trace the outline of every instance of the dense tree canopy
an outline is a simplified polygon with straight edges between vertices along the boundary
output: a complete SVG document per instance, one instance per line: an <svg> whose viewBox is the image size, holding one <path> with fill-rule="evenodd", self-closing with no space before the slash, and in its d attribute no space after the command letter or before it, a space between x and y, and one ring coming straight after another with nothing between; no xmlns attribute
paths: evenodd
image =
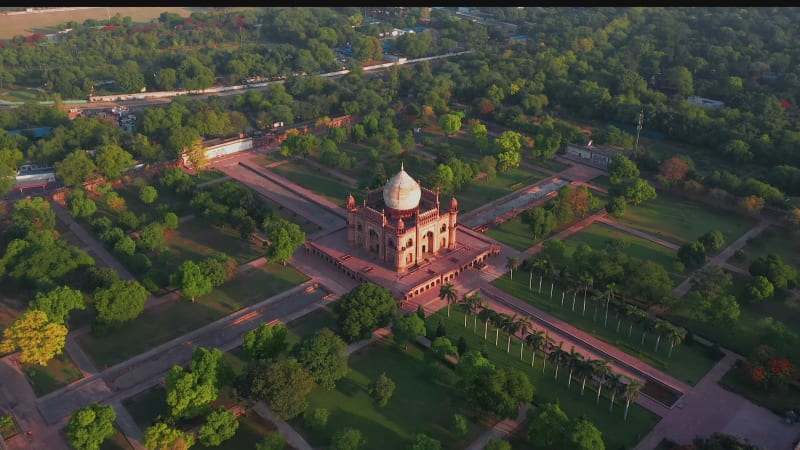
<svg viewBox="0 0 800 450"><path fill-rule="evenodd" d="M396 302L390 291L380 286L370 283L363 283L346 294L334 305L338 316L339 333L350 342L368 337L373 330L388 323L396 315L397 307Z"/></svg>

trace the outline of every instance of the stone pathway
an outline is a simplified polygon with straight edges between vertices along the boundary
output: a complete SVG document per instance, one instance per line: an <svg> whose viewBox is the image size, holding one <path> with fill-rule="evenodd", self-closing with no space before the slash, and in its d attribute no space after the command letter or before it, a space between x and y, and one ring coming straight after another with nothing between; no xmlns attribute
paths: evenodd
<svg viewBox="0 0 800 450"><path fill-rule="evenodd" d="M506 419L502 420L489 429L466 448L465 450L482 450L493 439L504 439L518 429L526 419L528 411L532 409L532 405L524 405L519 410L517 417L514 419Z"/></svg>
<svg viewBox="0 0 800 450"><path fill-rule="evenodd" d="M312 450L312 448L306 440L292 427L285 421L277 417L267 406L263 401L259 401L251 408L262 417L275 425L279 432L281 432L290 446L297 450Z"/></svg>

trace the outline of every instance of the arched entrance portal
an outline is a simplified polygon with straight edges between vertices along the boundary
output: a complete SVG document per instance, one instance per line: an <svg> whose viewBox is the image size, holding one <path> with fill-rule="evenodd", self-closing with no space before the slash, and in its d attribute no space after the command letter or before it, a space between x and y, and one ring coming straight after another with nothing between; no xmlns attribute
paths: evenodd
<svg viewBox="0 0 800 450"><path fill-rule="evenodd" d="M376 231L370 228L368 238L369 248L370 252L375 252L373 253L379 254L379 239L378 235Z"/></svg>
<svg viewBox="0 0 800 450"><path fill-rule="evenodd" d="M434 252L434 235L432 231L429 231L425 236L425 241L427 249L427 252L432 253Z"/></svg>

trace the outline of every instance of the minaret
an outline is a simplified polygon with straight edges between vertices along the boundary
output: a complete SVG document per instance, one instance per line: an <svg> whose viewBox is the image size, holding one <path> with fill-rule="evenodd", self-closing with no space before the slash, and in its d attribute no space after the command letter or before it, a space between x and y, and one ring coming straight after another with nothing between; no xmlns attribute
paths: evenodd
<svg viewBox="0 0 800 450"><path fill-rule="evenodd" d="M454 196L451 200L449 213L448 236L448 248L453 249L456 247L457 239L456 232L458 209L458 204L457 200Z"/></svg>
<svg viewBox="0 0 800 450"><path fill-rule="evenodd" d="M405 251L400 249L404 246L402 241L405 231L405 225L403 220L399 219L397 223L396 232L396 241L397 243L395 251L397 260L396 261L396 271L401 274L406 272Z"/></svg>
<svg viewBox="0 0 800 450"><path fill-rule="evenodd" d="M357 208L355 198L350 194L347 201L346 208L348 212L347 229L348 227L348 244L352 247L354 247L356 242L356 237L355 233L356 227L356 216Z"/></svg>

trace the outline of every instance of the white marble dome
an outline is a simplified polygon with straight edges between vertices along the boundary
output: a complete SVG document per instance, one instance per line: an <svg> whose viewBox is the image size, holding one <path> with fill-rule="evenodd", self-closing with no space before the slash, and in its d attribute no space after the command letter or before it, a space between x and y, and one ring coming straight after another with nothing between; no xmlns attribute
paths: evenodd
<svg viewBox="0 0 800 450"><path fill-rule="evenodd" d="M383 197L386 207L398 211L410 210L418 207L421 197L421 189L418 183L409 175L404 170L402 164L400 171L388 181L383 190Z"/></svg>

